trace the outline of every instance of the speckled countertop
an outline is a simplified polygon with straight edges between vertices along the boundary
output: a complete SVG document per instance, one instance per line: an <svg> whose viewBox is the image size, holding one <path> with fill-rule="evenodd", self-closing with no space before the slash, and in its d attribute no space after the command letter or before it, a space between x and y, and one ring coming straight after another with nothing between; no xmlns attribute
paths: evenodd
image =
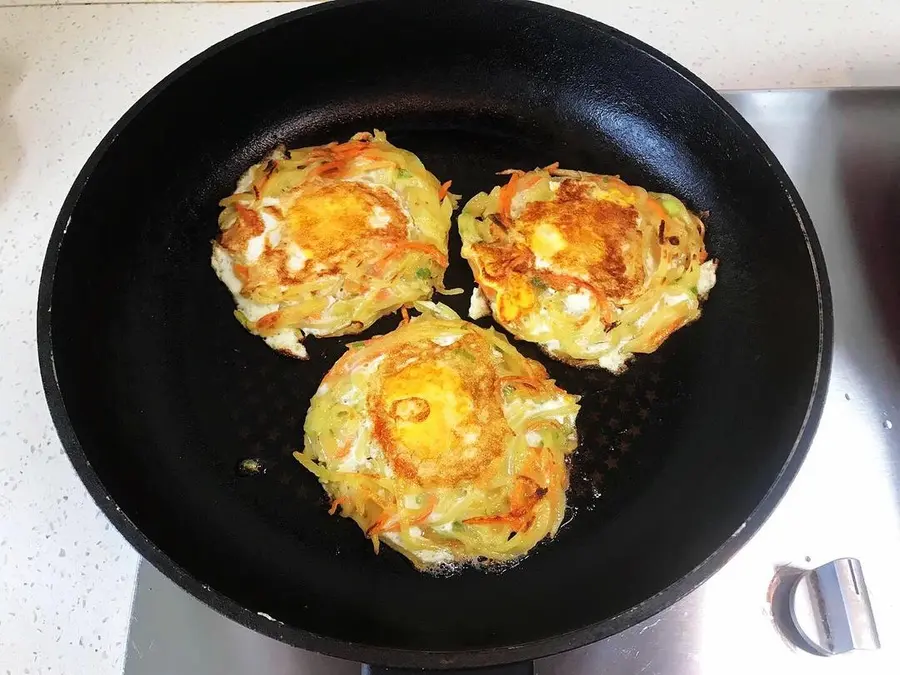
<svg viewBox="0 0 900 675"><path fill-rule="evenodd" d="M61 201L85 159L113 122L149 87L186 59L237 30L310 3L170 3L166 2L94 3L74 0L45 5L28 0L0 0L0 299L0 614L0 674L65 673L99 675L121 673L137 556L94 506L61 450L44 403L35 351L35 310L37 286L46 243ZM738 9L718 0L653 1L555 0L551 3L587 14L635 35L674 57L714 86L723 89L791 87L900 85L900 1L890 0L757 0Z"/></svg>

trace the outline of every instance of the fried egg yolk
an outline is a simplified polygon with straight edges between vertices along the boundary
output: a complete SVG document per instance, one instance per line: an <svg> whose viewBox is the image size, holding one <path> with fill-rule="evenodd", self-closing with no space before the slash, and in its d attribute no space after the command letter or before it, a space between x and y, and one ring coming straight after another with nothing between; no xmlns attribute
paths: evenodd
<svg viewBox="0 0 900 675"><path fill-rule="evenodd" d="M591 185L567 180L559 187L553 200L528 202L517 221L517 225L537 260L542 260L543 266L591 283L612 299L626 298L638 291L644 280L641 231L637 228L638 214L633 207L600 199Z"/></svg>
<svg viewBox="0 0 900 675"><path fill-rule="evenodd" d="M488 358L477 340L466 337L446 347L432 343L414 353L406 349L388 358L369 393L369 408L374 420L375 435L381 443L394 470L400 475L425 485L453 484L465 479L473 479L501 452L503 440L509 430L504 420L496 377L492 369L477 362L478 355Z"/></svg>
<svg viewBox="0 0 900 675"><path fill-rule="evenodd" d="M408 219L395 198L384 188L371 187L359 182L344 182L327 184L300 197L287 212L287 232L292 242L298 246L305 256L327 266L340 264L344 259L353 257L355 250L347 244L368 237L405 237Z"/></svg>

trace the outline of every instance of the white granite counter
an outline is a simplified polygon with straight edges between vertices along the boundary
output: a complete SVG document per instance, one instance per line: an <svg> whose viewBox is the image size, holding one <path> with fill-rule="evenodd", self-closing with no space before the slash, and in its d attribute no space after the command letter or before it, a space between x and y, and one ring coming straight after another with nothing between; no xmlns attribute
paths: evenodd
<svg viewBox="0 0 900 675"><path fill-rule="evenodd" d="M0 674L65 673L99 675L121 673L137 556L98 512L63 454L47 414L38 373L34 335L37 284L46 243L62 199L89 152L120 114L154 83L186 59L237 30L309 3L88 3L78 0L47 4L23 0L6 0L0 11L0 369ZM756 0L739 10L716 0L627 1L554 0L554 4L590 15L645 40L691 68L713 86L725 89L786 87L900 85L900 3L895 0Z"/></svg>

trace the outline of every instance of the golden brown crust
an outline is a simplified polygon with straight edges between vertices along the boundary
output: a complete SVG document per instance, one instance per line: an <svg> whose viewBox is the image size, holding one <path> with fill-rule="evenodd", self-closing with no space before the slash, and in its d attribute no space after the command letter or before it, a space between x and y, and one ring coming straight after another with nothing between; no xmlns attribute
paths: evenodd
<svg viewBox="0 0 900 675"><path fill-rule="evenodd" d="M512 219L511 228L517 231L529 241L534 238L538 227L549 225L555 228L568 243L552 257L554 268L585 281L609 298L625 298L634 295L640 288L644 280L640 231L636 227L638 215L634 208L596 199L591 194L593 183L568 180L561 184L553 200L529 202L520 217ZM544 276L541 270L533 269L534 275Z"/></svg>
<svg viewBox="0 0 900 675"><path fill-rule="evenodd" d="M262 234L265 229L264 223L256 212L237 203L235 207L237 214L235 224L220 234L219 241L220 245L231 252L242 251L246 246L248 241L252 238Z"/></svg>

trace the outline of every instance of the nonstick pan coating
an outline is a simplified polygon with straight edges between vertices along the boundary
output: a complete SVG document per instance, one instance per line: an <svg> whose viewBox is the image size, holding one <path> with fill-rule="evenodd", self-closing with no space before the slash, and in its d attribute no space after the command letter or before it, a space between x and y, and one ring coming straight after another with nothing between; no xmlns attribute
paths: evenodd
<svg viewBox="0 0 900 675"><path fill-rule="evenodd" d="M136 104L100 145L73 186L52 236L40 289L38 336L45 389L62 441L81 478L110 519L142 554L191 593L237 621L295 645L357 660L412 666L475 666L533 658L588 643L629 627L670 604L707 578L756 531L796 473L818 420L830 361L832 312L822 256L808 216L780 166L755 133L708 87L659 53L612 29L563 11L516 0L461 0L439 3L367 0L329 3L274 19L225 41L179 69ZM377 557L352 521L328 516L318 483L293 460L310 395L349 339L310 340L308 363L284 358L244 331L232 317L233 302L208 265L220 197L230 194L239 175L278 143L296 146L336 140L375 127L387 130L390 140L417 153L428 168L466 198L499 182L497 170L550 164L620 175L627 181L678 195L696 212L709 211L707 247L721 261L719 280L699 322L677 332L655 355L640 357L623 376L564 367L520 342L522 352L543 362L562 387L583 396L571 490L572 518L555 539L502 573L471 569L445 579L422 574L389 548ZM472 288L472 279L453 234L448 284ZM267 472L247 478L234 470L244 458L260 458ZM364 335L389 332L399 321L392 315ZM445 300L464 314L468 294Z"/></svg>

